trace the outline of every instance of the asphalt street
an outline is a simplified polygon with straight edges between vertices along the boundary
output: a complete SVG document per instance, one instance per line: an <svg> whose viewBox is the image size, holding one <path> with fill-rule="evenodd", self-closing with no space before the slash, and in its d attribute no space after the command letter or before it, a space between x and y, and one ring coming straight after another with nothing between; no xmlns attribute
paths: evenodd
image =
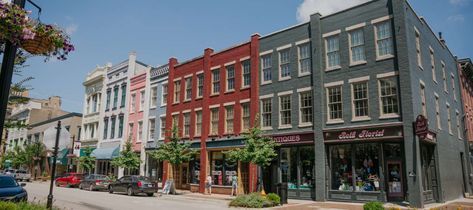
<svg viewBox="0 0 473 210"><path fill-rule="evenodd" d="M66 210L149 210L163 209L170 210L185 210L189 209L196 210L208 210L227 209L228 201L212 199L194 198L187 196L173 195L169 195L148 197L144 195L132 196L128 196L124 194L110 194L107 192L87 191L74 188L54 187L54 205ZM49 182L40 183L34 182L29 182L25 188L28 193L30 201L46 203L49 190Z"/></svg>

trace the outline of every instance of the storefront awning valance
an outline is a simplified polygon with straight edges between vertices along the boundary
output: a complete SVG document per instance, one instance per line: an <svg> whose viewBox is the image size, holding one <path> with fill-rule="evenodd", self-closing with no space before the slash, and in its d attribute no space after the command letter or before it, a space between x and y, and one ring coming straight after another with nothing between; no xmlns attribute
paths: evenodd
<svg viewBox="0 0 473 210"><path fill-rule="evenodd" d="M91 156L96 158L98 160L110 160L114 158L119 156L119 147L117 146L118 147L106 148L98 148L93 151L91 155Z"/></svg>

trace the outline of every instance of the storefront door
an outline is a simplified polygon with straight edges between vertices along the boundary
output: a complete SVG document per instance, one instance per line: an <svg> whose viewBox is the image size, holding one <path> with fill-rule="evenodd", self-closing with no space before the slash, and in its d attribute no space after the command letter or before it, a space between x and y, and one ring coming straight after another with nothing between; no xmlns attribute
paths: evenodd
<svg viewBox="0 0 473 210"><path fill-rule="evenodd" d="M386 186L388 199L389 201L396 200L402 200L404 195L403 185L402 170L403 166L401 161L387 161L386 168L387 188Z"/></svg>
<svg viewBox="0 0 473 210"><path fill-rule="evenodd" d="M176 188L181 189L190 189L189 182L189 164L187 163L183 163L176 169L177 173L175 175L175 179L177 180L176 184Z"/></svg>
<svg viewBox="0 0 473 210"><path fill-rule="evenodd" d="M280 149L280 161L281 181L288 184L288 198L307 199L314 199L314 162L315 158L313 146L294 146L292 147L284 147Z"/></svg>
<svg viewBox="0 0 473 210"><path fill-rule="evenodd" d="M439 202L439 185L437 175L435 152L436 145L426 144L427 143L422 143L420 148L421 152L422 177L422 181L424 192L424 201L428 203L429 202Z"/></svg>

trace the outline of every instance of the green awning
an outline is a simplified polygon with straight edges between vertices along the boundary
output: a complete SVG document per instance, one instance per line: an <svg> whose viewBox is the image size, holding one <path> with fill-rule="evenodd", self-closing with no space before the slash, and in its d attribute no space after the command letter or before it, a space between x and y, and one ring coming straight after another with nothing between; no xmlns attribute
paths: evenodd
<svg viewBox="0 0 473 210"><path fill-rule="evenodd" d="M85 148L81 148L80 151L80 155L78 156L82 157L85 156ZM93 152L93 151L97 148L92 148L92 154Z"/></svg>
<svg viewBox="0 0 473 210"><path fill-rule="evenodd" d="M109 148L98 148L93 151L91 155L91 156L96 158L98 160L110 160L114 158L119 156L119 146L115 147Z"/></svg>

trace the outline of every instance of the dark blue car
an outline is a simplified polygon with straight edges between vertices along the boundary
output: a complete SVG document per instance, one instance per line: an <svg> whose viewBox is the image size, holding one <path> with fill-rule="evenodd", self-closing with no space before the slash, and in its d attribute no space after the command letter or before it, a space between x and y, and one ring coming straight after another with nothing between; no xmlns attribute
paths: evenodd
<svg viewBox="0 0 473 210"><path fill-rule="evenodd" d="M0 200L3 201L19 202L23 201L27 201L28 197L27 192L23 187L27 184L24 183L18 184L14 178L10 176L0 175Z"/></svg>

